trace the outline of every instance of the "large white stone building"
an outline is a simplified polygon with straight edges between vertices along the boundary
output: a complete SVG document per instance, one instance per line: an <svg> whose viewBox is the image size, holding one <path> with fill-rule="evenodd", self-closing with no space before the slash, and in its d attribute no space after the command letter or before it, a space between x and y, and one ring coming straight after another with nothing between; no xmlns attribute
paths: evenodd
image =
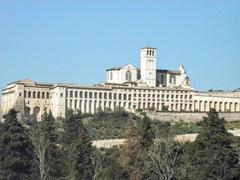
<svg viewBox="0 0 240 180"><path fill-rule="evenodd" d="M160 111L164 110L173 111L195 111L206 112L213 108L221 112L240 112L240 91L214 92L199 92L190 87L190 80L183 66L181 64L178 70L169 70L157 69L157 48L146 47L141 49L140 60L141 64L139 69L130 64L124 66L107 69L107 79L105 83L89 86L70 84L57 83L53 84L39 83L32 80L22 80L11 83L2 91L2 99L1 106L2 114L6 114L9 109L14 108L21 112L26 117L33 115L40 119L41 115L45 108L48 112L50 109L55 117L65 117L65 112L67 108L72 109L75 111L79 110L84 113L95 113L99 108L104 109L114 109L122 106L125 110L134 112L139 109Z"/></svg>

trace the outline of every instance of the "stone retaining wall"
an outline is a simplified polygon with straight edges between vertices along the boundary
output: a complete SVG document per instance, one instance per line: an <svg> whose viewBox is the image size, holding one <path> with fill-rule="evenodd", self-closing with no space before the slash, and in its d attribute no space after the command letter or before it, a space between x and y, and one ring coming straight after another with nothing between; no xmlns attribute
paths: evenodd
<svg viewBox="0 0 240 180"><path fill-rule="evenodd" d="M190 113L184 112L186 113L172 112L155 112L151 113L147 113L147 116L154 120L170 122L198 122L202 120L203 118L207 116L207 113ZM224 117L226 121L230 122L233 121L240 121L240 113L219 113L220 118L221 117Z"/></svg>
<svg viewBox="0 0 240 180"><path fill-rule="evenodd" d="M94 146L98 148L110 148L116 146L118 147L124 144L125 140L126 139L112 139L108 140L102 140L92 141L93 145ZM196 138L198 134L194 133L196 134L192 134L176 135L174 138L175 140L181 142L187 142L187 141L191 142L195 141ZM240 136L240 129L235 129L237 130L229 130L228 132L232 133L235 136Z"/></svg>

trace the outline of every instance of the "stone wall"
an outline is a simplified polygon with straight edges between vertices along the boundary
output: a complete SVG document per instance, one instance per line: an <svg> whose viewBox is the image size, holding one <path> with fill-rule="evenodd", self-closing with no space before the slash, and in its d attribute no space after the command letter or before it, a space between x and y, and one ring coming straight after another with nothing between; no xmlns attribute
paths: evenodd
<svg viewBox="0 0 240 180"><path fill-rule="evenodd" d="M204 119L202 118L207 116L207 113L190 113L168 112L156 112L152 113L147 113L147 116L154 120L172 122L198 122ZM224 117L226 121L230 122L233 121L240 121L240 113L219 113L220 118L221 117Z"/></svg>
<svg viewBox="0 0 240 180"><path fill-rule="evenodd" d="M101 148L110 148L115 146L119 147L124 144L125 140L126 139L112 139L108 140L100 140L94 141L92 142L94 147ZM173 138L177 141L182 142L191 142L195 141L196 138L198 134L185 134L183 135L177 135ZM237 130L229 130L228 132L233 134L235 136L240 136L240 129L235 129Z"/></svg>

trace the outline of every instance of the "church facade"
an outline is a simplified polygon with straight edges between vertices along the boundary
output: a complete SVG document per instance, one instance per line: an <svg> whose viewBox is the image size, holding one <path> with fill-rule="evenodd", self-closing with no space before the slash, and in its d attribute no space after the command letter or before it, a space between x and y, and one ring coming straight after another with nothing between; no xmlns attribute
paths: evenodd
<svg viewBox="0 0 240 180"><path fill-rule="evenodd" d="M191 87L190 79L184 67L181 64L178 70L169 70L157 69L157 48L146 47L141 49L140 56L140 68L137 68L130 64L123 66L110 68L106 70L107 78L106 82L91 86L86 86L73 84L57 83L52 84L44 83L39 83L32 80L22 80L11 83L2 91L2 97L1 108L2 114L6 114L9 109L14 108L21 112L22 115L27 117L33 115L40 119L44 110L51 111L55 117L65 117L66 109L73 109L75 112L79 110L84 113L94 113L101 109L109 109L113 110L117 108L121 107L128 111L134 112L138 110L192 112L196 111L201 112L206 112L213 108L220 112L240 112L240 91L198 92Z"/></svg>

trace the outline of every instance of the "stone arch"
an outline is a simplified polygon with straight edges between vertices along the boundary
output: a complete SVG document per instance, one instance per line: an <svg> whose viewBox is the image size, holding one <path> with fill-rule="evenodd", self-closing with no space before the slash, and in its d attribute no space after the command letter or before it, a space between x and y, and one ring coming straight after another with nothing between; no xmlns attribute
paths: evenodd
<svg viewBox="0 0 240 180"><path fill-rule="evenodd" d="M199 102L199 111L203 111L202 104L203 104L202 100L200 101Z"/></svg>
<svg viewBox="0 0 240 180"><path fill-rule="evenodd" d="M88 113L92 113L92 100L90 100L88 106Z"/></svg>
<svg viewBox="0 0 240 180"><path fill-rule="evenodd" d="M121 100L122 100L122 94L119 94L119 95L118 99Z"/></svg>
<svg viewBox="0 0 240 180"><path fill-rule="evenodd" d="M131 102L129 102L128 105L128 109L131 109Z"/></svg>
<svg viewBox="0 0 240 180"><path fill-rule="evenodd" d="M88 98L88 92L86 90L84 93L84 98Z"/></svg>
<svg viewBox="0 0 240 180"><path fill-rule="evenodd" d="M76 114L77 110L77 106L78 102L75 98L74 105L74 111Z"/></svg>
<svg viewBox="0 0 240 180"><path fill-rule="evenodd" d="M33 91L33 98L36 98L36 93L37 92Z"/></svg>
<svg viewBox="0 0 240 180"><path fill-rule="evenodd" d="M30 117L30 113L31 111L29 107L25 107L24 110L25 115L28 119Z"/></svg>
<svg viewBox="0 0 240 180"><path fill-rule="evenodd" d="M207 110L207 101L204 102L204 107L203 111L206 112Z"/></svg>
<svg viewBox="0 0 240 180"><path fill-rule="evenodd" d="M92 94L94 93L90 92L89 93L89 98L92 98Z"/></svg>
<svg viewBox="0 0 240 180"><path fill-rule="evenodd" d="M195 100L194 103L194 110L198 110L197 107L197 100Z"/></svg>
<svg viewBox="0 0 240 180"><path fill-rule="evenodd" d="M213 102L211 100L209 103L209 112L212 107L213 109Z"/></svg>
<svg viewBox="0 0 240 180"><path fill-rule="evenodd" d="M70 99L69 106L70 109L73 109L73 103L72 105L73 101L74 100Z"/></svg>
<svg viewBox="0 0 240 180"><path fill-rule="evenodd" d="M46 93L46 98L49 99L49 92Z"/></svg>
<svg viewBox="0 0 240 180"><path fill-rule="evenodd" d="M128 95L128 99L130 102L131 98L131 94Z"/></svg>
<svg viewBox="0 0 240 180"><path fill-rule="evenodd" d="M38 118L40 115L40 107L39 106L35 106L33 109L33 117Z"/></svg>
<svg viewBox="0 0 240 180"><path fill-rule="evenodd" d="M223 107L225 113L227 110L227 102L224 103L224 109Z"/></svg>
<svg viewBox="0 0 240 180"><path fill-rule="evenodd" d="M223 111L223 107L221 106L223 106L223 102L220 102L219 105L219 112L222 112Z"/></svg>
<svg viewBox="0 0 240 180"><path fill-rule="evenodd" d="M234 112L237 112L238 110L238 103L235 102L234 105Z"/></svg>
<svg viewBox="0 0 240 180"><path fill-rule="evenodd" d="M127 100L127 94L123 94L123 100Z"/></svg>
<svg viewBox="0 0 240 180"><path fill-rule="evenodd" d="M77 98L78 98L78 91L75 91L75 93L74 97Z"/></svg>
<svg viewBox="0 0 240 180"><path fill-rule="evenodd" d="M73 96L73 92L74 91L70 90L70 95L71 99Z"/></svg>
<svg viewBox="0 0 240 180"><path fill-rule="evenodd" d="M38 90L37 94L37 98L40 99L40 92Z"/></svg>
<svg viewBox="0 0 240 180"><path fill-rule="evenodd" d="M42 92L42 99L45 99L45 92Z"/></svg>
<svg viewBox="0 0 240 180"><path fill-rule="evenodd" d="M28 91L28 98L31 98L31 91Z"/></svg>
<svg viewBox="0 0 240 180"><path fill-rule="evenodd" d="M98 95L99 99L102 99L102 94L101 91Z"/></svg>
<svg viewBox="0 0 240 180"><path fill-rule="evenodd" d="M218 102L214 102L214 108L217 112L218 110L218 106L217 108Z"/></svg>
<svg viewBox="0 0 240 180"><path fill-rule="evenodd" d="M232 112L233 110L233 103L231 101L229 104L229 112Z"/></svg>

